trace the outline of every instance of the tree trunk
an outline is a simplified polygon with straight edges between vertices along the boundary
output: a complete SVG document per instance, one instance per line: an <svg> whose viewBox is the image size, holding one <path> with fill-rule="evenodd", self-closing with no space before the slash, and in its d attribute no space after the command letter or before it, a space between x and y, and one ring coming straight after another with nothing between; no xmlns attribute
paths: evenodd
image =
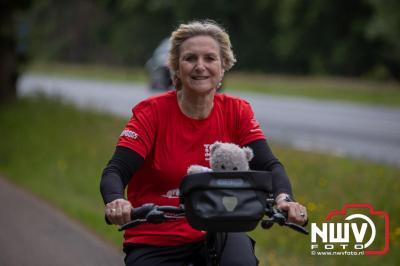
<svg viewBox="0 0 400 266"><path fill-rule="evenodd" d="M17 68L15 48L12 44L7 45L7 43L2 42L0 45L0 104L14 100L16 97L16 84L18 75Z"/></svg>
<svg viewBox="0 0 400 266"><path fill-rule="evenodd" d="M18 75L17 43L16 40L15 23L14 19L16 11L24 7L28 6L29 1L13 1L8 0L0 2L0 104L16 99L16 87Z"/></svg>

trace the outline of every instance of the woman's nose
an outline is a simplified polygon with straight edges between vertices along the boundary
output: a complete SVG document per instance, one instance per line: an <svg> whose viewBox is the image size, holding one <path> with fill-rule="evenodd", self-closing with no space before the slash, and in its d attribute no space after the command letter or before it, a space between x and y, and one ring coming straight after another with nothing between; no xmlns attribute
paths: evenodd
<svg viewBox="0 0 400 266"><path fill-rule="evenodd" d="M205 68L204 60L200 58L201 59L198 59L195 66L196 70L204 70Z"/></svg>

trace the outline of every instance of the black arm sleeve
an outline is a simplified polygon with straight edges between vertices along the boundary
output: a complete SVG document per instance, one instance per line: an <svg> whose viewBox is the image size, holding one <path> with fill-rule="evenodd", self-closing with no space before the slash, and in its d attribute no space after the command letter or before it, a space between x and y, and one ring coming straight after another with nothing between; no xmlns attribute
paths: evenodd
<svg viewBox="0 0 400 266"><path fill-rule="evenodd" d="M283 166L277 158L273 154L270 148L265 140L256 140L245 145L253 149L254 154L254 158L250 162L250 168L253 170L268 171L272 171L273 181L273 190L275 198L279 193L286 193L293 197L291 184L288 176Z"/></svg>
<svg viewBox="0 0 400 266"><path fill-rule="evenodd" d="M132 176L140 167L143 163L144 159L139 154L132 150L128 148L124 147L116 147L115 153L103 171L100 183L100 189L103 199L104 203L106 204L116 199L124 198L124 191Z"/></svg>

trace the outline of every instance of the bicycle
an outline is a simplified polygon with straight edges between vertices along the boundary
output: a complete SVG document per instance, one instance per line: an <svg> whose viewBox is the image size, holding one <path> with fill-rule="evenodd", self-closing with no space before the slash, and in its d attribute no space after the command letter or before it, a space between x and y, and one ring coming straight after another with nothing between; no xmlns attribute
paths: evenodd
<svg viewBox="0 0 400 266"><path fill-rule="evenodd" d="M224 247L224 243L228 232L245 232L252 231L261 222L261 227L268 230L275 224L288 227L307 236L308 231L302 226L287 221L287 213L274 207L275 202L272 193L272 176L270 172L262 171L236 171L234 172L212 172L188 175L183 178L180 188L180 206L162 206L152 203L148 203L132 209L131 213L132 221L121 226L118 230L122 231L144 223L151 223L156 224L178 219L186 219L193 228L208 232L205 243L207 250L207 265L217 266Z"/></svg>

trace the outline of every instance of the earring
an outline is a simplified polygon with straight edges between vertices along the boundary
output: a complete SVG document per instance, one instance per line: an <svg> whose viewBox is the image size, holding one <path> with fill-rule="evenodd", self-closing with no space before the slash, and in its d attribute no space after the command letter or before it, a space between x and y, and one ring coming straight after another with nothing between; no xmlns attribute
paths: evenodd
<svg viewBox="0 0 400 266"><path fill-rule="evenodd" d="M216 87L216 91L219 91L220 90L222 86L222 82L219 82Z"/></svg>

